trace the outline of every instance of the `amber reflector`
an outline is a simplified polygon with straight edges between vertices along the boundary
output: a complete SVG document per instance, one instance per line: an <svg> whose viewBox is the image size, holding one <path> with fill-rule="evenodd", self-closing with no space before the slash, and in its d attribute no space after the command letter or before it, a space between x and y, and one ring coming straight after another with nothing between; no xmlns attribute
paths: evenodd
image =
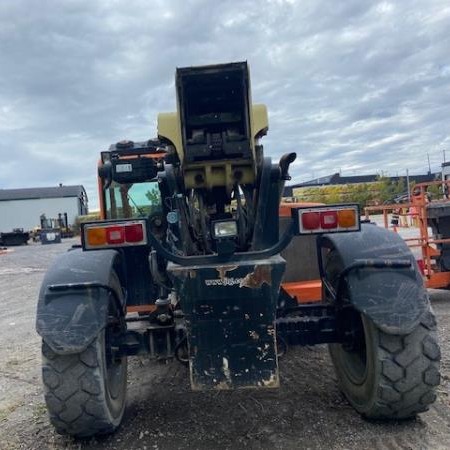
<svg viewBox="0 0 450 450"><path fill-rule="evenodd" d="M356 213L355 209L344 209L338 211L338 223L340 227L345 228L350 228L355 226L356 224Z"/></svg>
<svg viewBox="0 0 450 450"><path fill-rule="evenodd" d="M106 238L106 232L105 228L88 228L87 231L86 235L87 241L90 246L94 246L105 245L107 241Z"/></svg>

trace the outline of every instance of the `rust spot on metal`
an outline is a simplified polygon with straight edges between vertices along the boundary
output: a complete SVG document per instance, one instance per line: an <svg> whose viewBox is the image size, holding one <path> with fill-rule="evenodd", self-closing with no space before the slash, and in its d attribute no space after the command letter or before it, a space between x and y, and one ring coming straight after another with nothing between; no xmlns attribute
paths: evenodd
<svg viewBox="0 0 450 450"><path fill-rule="evenodd" d="M254 271L247 274L240 284L240 287L247 287L253 289L259 288L265 283L270 286L272 283L271 265L256 265Z"/></svg>
<svg viewBox="0 0 450 450"><path fill-rule="evenodd" d="M230 272L234 270L239 267L236 265L232 265L234 266L229 265L231 266L225 266L217 267L216 270L217 270L219 274L219 278L222 280L224 280L226 276L227 272Z"/></svg>

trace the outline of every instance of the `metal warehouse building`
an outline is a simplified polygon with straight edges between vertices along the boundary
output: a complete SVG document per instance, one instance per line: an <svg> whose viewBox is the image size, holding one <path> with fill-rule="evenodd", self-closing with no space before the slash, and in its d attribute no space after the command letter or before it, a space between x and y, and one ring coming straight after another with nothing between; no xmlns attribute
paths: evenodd
<svg viewBox="0 0 450 450"><path fill-rule="evenodd" d="M73 224L77 216L87 214L88 212L87 197L84 187L80 185L74 186L66 186L60 185L56 187L29 188L19 189L0 189L0 232L6 232L11 231L15 228L23 228L26 232L40 225L40 217L43 213L48 218L57 218L59 213L62 214L67 213L69 224Z"/></svg>

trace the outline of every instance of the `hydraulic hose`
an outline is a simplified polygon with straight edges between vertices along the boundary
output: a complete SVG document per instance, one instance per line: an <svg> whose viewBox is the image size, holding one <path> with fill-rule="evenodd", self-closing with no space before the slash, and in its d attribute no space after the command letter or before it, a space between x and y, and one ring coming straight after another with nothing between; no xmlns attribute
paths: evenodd
<svg viewBox="0 0 450 450"><path fill-rule="evenodd" d="M248 261L255 259L263 259L268 258L279 253L286 248L294 236L295 226L293 222L286 230L280 240L274 245L266 249L249 252L239 252L228 255L221 255L185 256L177 255L167 250L153 234L149 230L147 235L149 242L158 253L169 261L184 266L221 263L231 262Z"/></svg>

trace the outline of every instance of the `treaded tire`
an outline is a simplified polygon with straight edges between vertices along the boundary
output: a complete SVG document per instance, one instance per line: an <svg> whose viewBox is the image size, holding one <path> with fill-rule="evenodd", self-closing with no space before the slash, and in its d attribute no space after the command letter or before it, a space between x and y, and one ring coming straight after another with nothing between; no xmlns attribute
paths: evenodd
<svg viewBox="0 0 450 450"><path fill-rule="evenodd" d="M127 375L127 360L125 356L113 363L108 363L111 359L106 354L107 331L102 330L95 340L81 353L66 355L56 354L43 340L42 347L42 372L44 387L44 394L50 421L59 434L70 435L77 437L86 437L111 433L119 426L122 419L125 407ZM115 275L113 282L119 282Z"/></svg>
<svg viewBox="0 0 450 450"><path fill-rule="evenodd" d="M429 304L428 309L415 329L407 335L393 335L383 332L368 318L354 310L360 321L360 345L351 350L343 344L330 344L329 349L338 379L339 387L353 407L365 417L373 419L407 419L427 410L437 397L435 391L440 382L440 349L438 344L435 317ZM339 269L339 258L332 251L327 265L331 283L336 282L336 274Z"/></svg>

